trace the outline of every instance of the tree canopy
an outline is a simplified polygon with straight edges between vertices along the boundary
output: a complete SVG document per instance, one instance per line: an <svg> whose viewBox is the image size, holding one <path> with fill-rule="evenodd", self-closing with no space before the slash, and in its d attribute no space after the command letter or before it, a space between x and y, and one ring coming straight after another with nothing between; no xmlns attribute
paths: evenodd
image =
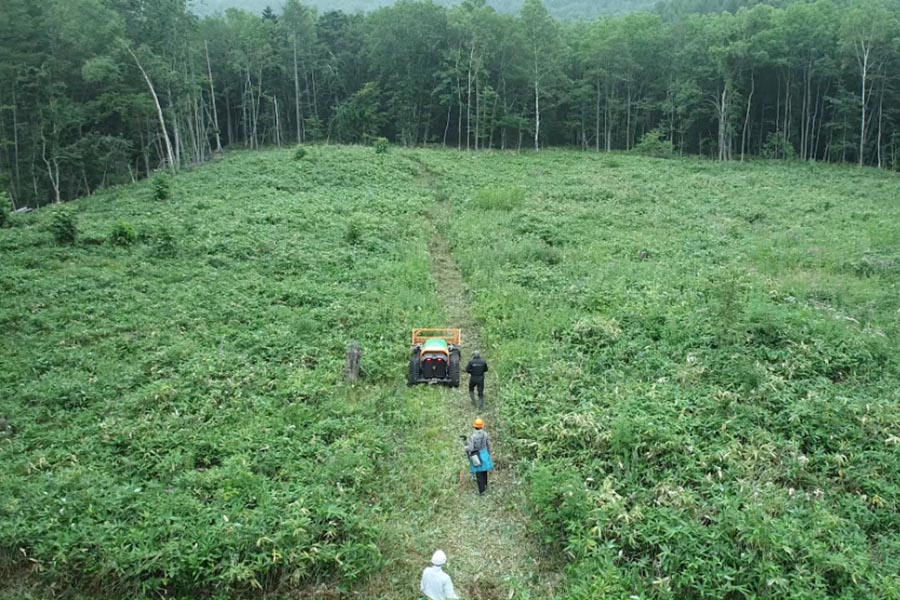
<svg viewBox="0 0 900 600"><path fill-rule="evenodd" d="M631 150L644 138L670 143L675 151L730 161L753 157L833 161L897 168L900 162L900 0L819 0L776 5L735 0L728 6L709 0L673 0L654 11L575 22L557 20L542 0L527 0L518 14L501 13L484 0L468 0L449 8L430 2L407 0L363 14L319 10L298 0L257 13L234 9L206 17L194 16L186 0L7 0L0 32L0 128L0 182L18 207L65 200L168 168L200 163L225 147L254 147L316 141L359 143L382 137L407 146L441 144L469 150L564 146L595 150Z"/></svg>

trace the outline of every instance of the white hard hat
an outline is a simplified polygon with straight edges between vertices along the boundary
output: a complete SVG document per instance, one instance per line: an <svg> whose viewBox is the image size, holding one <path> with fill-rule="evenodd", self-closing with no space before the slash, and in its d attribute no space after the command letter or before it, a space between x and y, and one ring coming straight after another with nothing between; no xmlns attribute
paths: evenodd
<svg viewBox="0 0 900 600"><path fill-rule="evenodd" d="M444 565L447 561L446 554L442 550L438 549L434 553L431 560L432 564L436 566L440 566Z"/></svg>

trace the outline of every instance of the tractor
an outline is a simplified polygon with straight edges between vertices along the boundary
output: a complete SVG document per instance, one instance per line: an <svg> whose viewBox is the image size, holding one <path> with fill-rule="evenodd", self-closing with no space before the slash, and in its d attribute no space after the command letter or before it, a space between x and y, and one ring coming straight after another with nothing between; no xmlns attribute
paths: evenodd
<svg viewBox="0 0 900 600"><path fill-rule="evenodd" d="M459 387L460 380L461 358L461 329L415 329L412 335L412 353L409 364L409 378L408 382L410 386L423 383L447 385L451 387Z"/></svg>

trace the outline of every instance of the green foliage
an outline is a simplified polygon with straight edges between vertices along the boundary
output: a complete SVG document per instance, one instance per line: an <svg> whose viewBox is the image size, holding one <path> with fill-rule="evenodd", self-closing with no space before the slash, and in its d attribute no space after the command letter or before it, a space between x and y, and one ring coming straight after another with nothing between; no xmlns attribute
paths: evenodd
<svg viewBox="0 0 900 600"><path fill-rule="evenodd" d="M363 240L363 226L359 220L351 220L347 226L344 238L347 243L351 245L357 245Z"/></svg>
<svg viewBox="0 0 900 600"><path fill-rule="evenodd" d="M4 365L0 415L10 415L20 433L0 442L0 573L19 572L48 596L52 586L64 586L76 595L254 595L288 589L310 589L324 581L334 590L352 590L384 565L383 551L401 543L384 521L403 522L388 499L407 489L391 479L405 431L421 430L434 423L409 420L402 407L415 402L413 394L397 388L397 367L406 360L409 323L442 310L430 281L420 194L412 174L386 160L373 167L370 148L329 148L323 151L314 174L299 173L290 152L229 153L223 160L179 176L180 203L146 204L137 185L102 191L78 202L87 236L100 237L125 220L128 240L134 230L146 233L146 256L111 251L109 246L81 244L64 253L47 251L41 227L23 227L0 235L6 258L0 262L0 280L10 284L15 293L0 295L0 321L7 323L0 344ZM342 383L347 340L363 344L366 385L354 389ZM54 207L22 218L45 226L57 219ZM359 243L348 247L343 236L353 223L360 231ZM303 189L302 202L275 187ZM22 305L42 308L20 320ZM208 207L198 214L195 207L200 198ZM0 591L10 589L0 575Z"/></svg>
<svg viewBox="0 0 900 600"><path fill-rule="evenodd" d="M152 185L154 200L163 201L171 199L171 189L172 177L166 172L159 172L153 177L151 185Z"/></svg>
<svg viewBox="0 0 900 600"><path fill-rule="evenodd" d="M471 164L437 154L428 166L449 173L446 182L461 196L518 184L523 173L535 173L531 193L543 199L511 212L478 210L475 203L456 206L449 231L453 245L502 383L505 449L517 458L525 476L532 529L568 576L567 595L659 598L719 596L887 596L896 561L893 507L900 503L900 459L893 436L900 423L897 354L888 341L900 334L896 317L900 304L892 291L900 276L890 223L900 218L900 208L887 201L890 175L868 174L849 177L845 169L774 164L729 165L681 160L649 163L645 158L618 154L616 170L585 168L609 159L549 151L539 156L486 156ZM556 263L526 259L525 249L542 243L558 251ZM612 195L585 201L597 187L613 190Z"/></svg>
<svg viewBox="0 0 900 600"><path fill-rule="evenodd" d="M74 211L68 207L61 207L54 211L49 224L49 228L55 241L59 244L63 245L75 243L78 233L78 226Z"/></svg>
<svg viewBox="0 0 900 600"><path fill-rule="evenodd" d="M297 161L302 160L307 157L308 153L307 149L303 145L298 145L295 149L293 155L293 159Z"/></svg>
<svg viewBox="0 0 900 600"><path fill-rule="evenodd" d="M602 15L619 14L642 10L649 10L656 6L654 2L647 0L614 0L610 2L598 3L591 0L546 0L547 7L550 12L561 19L574 20L580 19L589 20ZM193 7L198 14L211 15L229 8L240 8L260 15L271 4L271 0L208 0ZM376 10L389 3L382 0L341 0L340 9L349 14ZM499 12L509 14L516 14L521 10L522 0L487 0L487 5L494 8ZM336 6L329 0L311 0L306 3L322 12L331 10ZM460 3L456 0L437 0L436 4L444 6L452 6Z"/></svg>
<svg viewBox="0 0 900 600"><path fill-rule="evenodd" d="M582 152L484 153L474 161L455 151L403 150L373 162L370 147L317 147L315 170L298 170L290 151L230 153L223 160L178 177L180 203L148 204L142 186L107 189L79 202L86 238L98 239L123 219L145 234L146 255L83 243L64 252L47 247L45 230L60 211L54 208L20 216L30 226L1 231L0 279L14 292L0 296L2 384L0 415L10 415L18 432L0 442L0 572L19 572L44 590L99 595L269 595L330 582L343 593L365 595L369 580L405 587L413 553L433 541L421 525L452 477L459 448L437 448L439 391L406 389L403 380L410 323L446 318L426 253L435 224L445 227L502 389L497 455L518 468L532 533L543 549L539 567L561 573L560 595L594 597L889 597L896 591L899 421L896 223L900 217L890 174L805 164L654 161L628 154L615 155L616 169L596 168L611 158ZM366 384L343 383L344 355L349 340L362 342ZM438 205L430 193L442 189L472 201Z"/></svg>
<svg viewBox="0 0 900 600"><path fill-rule="evenodd" d="M123 221L118 221L113 226L108 236L109 243L116 246L129 246L134 244L138 239L138 233L136 228L130 223Z"/></svg>
<svg viewBox="0 0 900 600"><path fill-rule="evenodd" d="M793 160L797 159L797 153L791 141L780 131L775 133L771 133L767 136L766 141L762 149L762 156L766 158Z"/></svg>
<svg viewBox="0 0 900 600"><path fill-rule="evenodd" d="M157 258L171 258L177 255L178 251L177 239L175 235L169 228L163 227L152 237L151 255Z"/></svg>
<svg viewBox="0 0 900 600"><path fill-rule="evenodd" d="M0 191L0 228L6 227L11 224L11 219L12 205L8 195L5 191Z"/></svg>
<svg viewBox="0 0 900 600"><path fill-rule="evenodd" d="M669 156L671 149L656 132L641 141L634 136L660 127L682 155L699 154L724 161L759 156L845 162L897 169L900 147L900 57L896 42L900 28L900 0L865 0L845 7L830 0L603 0L454 0L428 1L343 0L339 10L317 10L298 0L264 11L259 0L244 0L245 7L198 19L187 0L132 2L105 0L54 1L5 0L0 37L9 41L0 58L0 81L16 83L0 89L0 104L10 121L0 134L0 147L14 149L4 160L4 173L15 174L6 186L19 204L31 206L88 195L101 188L125 184L165 163L175 172L219 157L222 141L236 149L313 142L369 143L380 136L406 148L436 144L473 150L580 145L584 149L632 150L652 156ZM179 131L176 123L192 123L181 140L148 138L147 118L158 133ZM198 90L217 101L198 108ZM605 18L573 23L569 18L601 15ZM866 61L858 62L855 49L866 46ZM157 116L155 96L166 109ZM373 9L368 13L352 14L355 8Z"/></svg>
<svg viewBox="0 0 900 600"><path fill-rule="evenodd" d="M435 201L439 204L444 204L450 202L451 196L449 190L444 187L438 187L434 192L434 197Z"/></svg>
<svg viewBox="0 0 900 600"><path fill-rule="evenodd" d="M86 82L97 84L108 83L114 83L120 80L120 66L116 61L107 56L102 56L90 59L82 66L82 76Z"/></svg>
<svg viewBox="0 0 900 600"><path fill-rule="evenodd" d="M653 130L643 135L640 140L633 149L635 153L645 156L657 158L671 158L674 153L674 148L672 143L665 136L660 130Z"/></svg>
<svg viewBox="0 0 900 600"><path fill-rule="evenodd" d="M386 154L389 150L389 142L387 138L381 137L377 137L374 141L374 148L376 154Z"/></svg>
<svg viewBox="0 0 900 600"><path fill-rule="evenodd" d="M381 104L381 91L377 83L369 82L351 97L335 107L335 128L338 138L345 142L361 142L377 136L386 120Z"/></svg>
<svg viewBox="0 0 900 600"><path fill-rule="evenodd" d="M313 142L321 141L324 137L324 128L321 119L315 116L312 116L304 120L304 127L307 140Z"/></svg>
<svg viewBox="0 0 900 600"><path fill-rule="evenodd" d="M526 198L526 193L524 188L511 186L505 187L489 186L477 190L472 201L472 207L479 209L488 210L511 211L523 205Z"/></svg>

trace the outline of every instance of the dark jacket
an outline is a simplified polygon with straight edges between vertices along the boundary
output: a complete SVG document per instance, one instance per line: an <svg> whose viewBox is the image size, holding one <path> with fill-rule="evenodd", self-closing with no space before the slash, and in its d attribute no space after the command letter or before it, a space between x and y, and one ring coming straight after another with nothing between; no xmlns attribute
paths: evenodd
<svg viewBox="0 0 900 600"><path fill-rule="evenodd" d="M489 369L488 365L484 359L480 357L470 359L465 370L471 377L471 381L480 382L484 380L484 375Z"/></svg>

